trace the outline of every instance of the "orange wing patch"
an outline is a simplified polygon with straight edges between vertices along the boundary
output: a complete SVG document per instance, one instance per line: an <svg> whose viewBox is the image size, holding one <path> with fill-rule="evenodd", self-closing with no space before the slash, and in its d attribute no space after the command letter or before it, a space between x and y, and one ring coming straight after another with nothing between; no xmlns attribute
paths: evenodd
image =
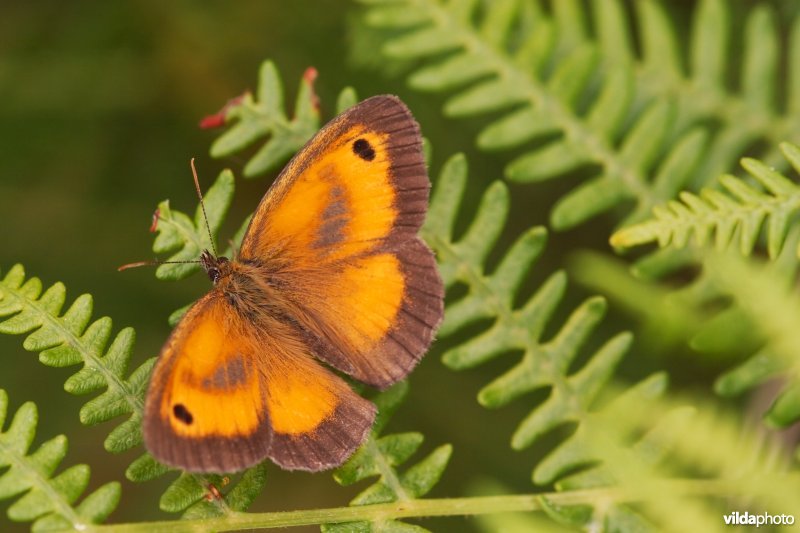
<svg viewBox="0 0 800 533"><path fill-rule="evenodd" d="M284 367L274 373L270 378L270 384L267 397L267 406L273 430L282 434L295 435L312 432L325 420L331 417L339 401L338 395L340 387L328 372L312 361L306 359L294 362L291 367Z"/></svg>
<svg viewBox="0 0 800 533"><path fill-rule="evenodd" d="M197 315L181 343L173 347L188 356L174 358L174 365L165 386L166 393L162 395L159 409L161 418L169 421L175 433L187 437L248 435L254 433L262 422L259 418L259 413L263 412L263 397L262 382L252 366L258 361L244 356L253 352L246 337L232 335L227 322L236 317L225 316L223 307L217 300L208 303L203 313ZM220 412L220 396L224 396L227 407L224 417ZM171 357L168 349L166 356Z"/></svg>
<svg viewBox="0 0 800 533"><path fill-rule="evenodd" d="M271 433L264 400L265 384L255 366L258 360L249 336L233 333L248 330L235 314L229 314L219 293L216 289L197 302L185 315L168 340L154 369L147 396L143 429L145 443L148 449L159 461L191 471L231 472L252 465L267 455L271 442Z"/></svg>
<svg viewBox="0 0 800 533"><path fill-rule="evenodd" d="M335 314L347 309L351 310L347 321L336 321L342 323L342 330L350 345L360 352L367 350L384 337L396 322L397 315L401 308L405 286L405 281L398 258L391 254L385 253L365 257L351 263L340 275L334 288L335 293L326 298L332 319Z"/></svg>
<svg viewBox="0 0 800 533"><path fill-rule="evenodd" d="M269 379L267 405L273 431L269 457L283 468L315 471L341 464L363 441L372 425L375 413L374 405L353 392L343 380L324 368L307 356L301 358L290 356L275 361Z"/></svg>
<svg viewBox="0 0 800 533"><path fill-rule="evenodd" d="M363 126L353 126L307 166L279 198L273 198L269 203L269 215L262 229L256 232L242 246L241 257L272 257L279 254L289 254L296 263L310 265L322 261L328 263L369 250L389 234L399 213L395 206L395 193L389 174L390 161L386 135L365 130Z"/></svg>

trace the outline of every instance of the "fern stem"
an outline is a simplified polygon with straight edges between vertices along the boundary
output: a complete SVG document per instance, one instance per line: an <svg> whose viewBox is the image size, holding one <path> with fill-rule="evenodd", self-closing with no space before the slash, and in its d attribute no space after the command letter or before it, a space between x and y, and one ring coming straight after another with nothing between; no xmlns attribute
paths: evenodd
<svg viewBox="0 0 800 533"><path fill-rule="evenodd" d="M453 516L470 516L514 512L543 511L545 506L541 500L546 499L548 505L565 506L590 504L601 501L631 502L641 500L643 492L634 488L599 488L558 493L550 493L454 498L423 499L362 506L307 510L259 513L236 513L228 517L196 520L168 521L92 526L84 531L102 533L108 531L128 533L139 533L221 531L231 531L258 528L273 528L361 521L379 521L414 517ZM677 480L663 483L649 494L728 495L740 493L746 490L743 484L732 482Z"/></svg>
<svg viewBox="0 0 800 533"><path fill-rule="evenodd" d="M414 500L409 495L403 486L394 468L388 462L383 454L380 450L374 437L371 435L368 439L366 447L373 459L382 479L391 490L397 497L397 502L404 502Z"/></svg>

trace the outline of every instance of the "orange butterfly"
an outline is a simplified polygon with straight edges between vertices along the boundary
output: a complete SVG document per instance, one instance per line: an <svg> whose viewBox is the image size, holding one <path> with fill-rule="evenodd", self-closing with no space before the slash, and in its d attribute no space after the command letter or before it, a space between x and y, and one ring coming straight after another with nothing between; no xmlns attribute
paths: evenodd
<svg viewBox="0 0 800 533"><path fill-rule="evenodd" d="M360 103L325 125L288 164L260 202L235 258L230 260L204 251L199 259L215 287L188 310L163 347L151 379L144 410L144 445L162 463L197 472L234 472L269 458L285 469L317 471L341 465L365 439L375 418L375 406L352 391L345 381L317 360L381 390L404 378L425 354L443 315L443 287L432 252L416 235L425 218L430 185L422 155L419 127L406 106L395 96L376 96Z"/></svg>

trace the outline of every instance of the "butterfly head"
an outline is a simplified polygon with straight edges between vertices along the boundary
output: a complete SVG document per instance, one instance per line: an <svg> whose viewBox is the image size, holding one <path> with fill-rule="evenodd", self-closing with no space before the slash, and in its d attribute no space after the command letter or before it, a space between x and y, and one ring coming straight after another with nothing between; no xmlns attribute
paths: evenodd
<svg viewBox="0 0 800 533"><path fill-rule="evenodd" d="M210 279L215 285L224 277L230 273L230 263L227 257L217 257L208 250L204 250L200 257L200 261L203 267Z"/></svg>

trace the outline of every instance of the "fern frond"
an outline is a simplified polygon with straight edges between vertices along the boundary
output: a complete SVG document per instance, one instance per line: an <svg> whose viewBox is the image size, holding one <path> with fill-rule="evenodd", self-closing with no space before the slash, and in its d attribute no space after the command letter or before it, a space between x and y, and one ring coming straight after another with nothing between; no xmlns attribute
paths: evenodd
<svg viewBox="0 0 800 533"><path fill-rule="evenodd" d="M227 109L225 121L234 125L212 144L210 153L213 158L227 157L244 149L265 137L269 137L262 146L247 162L243 172L245 177L253 177L278 167L299 149L319 129L319 112L317 99L313 89L313 83L317 72L312 68L308 69L302 78L292 118L287 117L284 108L284 89L277 69L271 61L265 61L260 68L258 87L255 97L249 91L236 103Z"/></svg>
<svg viewBox="0 0 800 533"><path fill-rule="evenodd" d="M24 403L16 412L7 430L3 432L8 408L8 396L5 390L0 389L0 468L7 468L0 476L0 500L18 498L8 509L7 514L11 520L19 522L33 521L32 531L70 530L83 531L90 525L104 521L116 507L119 501L121 489L119 482L109 482L83 498L80 504L74 505L84 492L89 482L90 470L87 465L79 464L66 469L53 477L67 451L67 439L62 434L44 443L32 453L30 447L34 439L38 420L37 407L31 402Z"/></svg>
<svg viewBox="0 0 800 533"><path fill-rule="evenodd" d="M492 322L482 331L443 354L444 363L455 370L473 367L510 352L523 352L519 361L479 392L477 401L489 408L498 408L536 389L550 388L549 396L532 410L512 435L511 446L517 450L528 448L555 428L573 424L576 430L533 468L532 481L538 485L554 484L560 491L615 486L625 480L609 470L606 460L610 455L626 462L640 464L643 472L661 460L669 447L661 444L661 436L671 432L679 413L620 431L612 440L607 436L619 411L648 403L664 394L667 381L663 374L652 375L619 394L613 392L609 380L632 340L630 333L621 333L602 343L579 370L572 369L573 363L602 319L606 308L603 298L590 298L578 307L552 339L541 338L567 286L564 272L553 273L529 299L517 307L513 301L519 287L544 246L545 230L533 227L514 243L491 274L483 266L505 224L510 205L506 186L497 181L486 190L469 228L460 239L453 239L453 228L467 181L467 165L462 155L447 161L437 180L423 236L437 254L443 277L448 288L459 282L467 287L467 294L458 301L449 303L439 337L448 337L468 325L487 319ZM585 526L600 521L612 529L623 524L647 525L646 519L625 505L615 505L592 508L545 508L559 521Z"/></svg>
<svg viewBox="0 0 800 533"><path fill-rule="evenodd" d="M428 493L439 480L449 461L452 451L451 444L439 446L426 457L401 473L396 469L408 460L419 448L423 441L423 434L412 432L381 436L382 430L407 394L407 382L402 382L374 398L378 411L376 421L366 442L344 465L335 471L334 478L340 484L346 486L378 475L378 480L353 499L349 504L355 506L394 502L405 502L418 499ZM354 522L323 526L323 532L378 531L427 531L420 527L392 520L382 520L370 522Z"/></svg>
<svg viewBox="0 0 800 533"><path fill-rule="evenodd" d="M643 502L635 507L650 527L641 527L643 522L624 521L624 530L673 531L699 530L704 531L723 531L719 516L730 512L730 502L743 498L747 504L779 514L789 507L800 485L798 470L780 449L780 435L743 429L740 416L733 416L697 397L682 398L674 393L670 396L657 396L640 403L635 397L604 410L608 416L601 429L585 444L604 458L603 468L605 474L613 477L616 486L636 494ZM646 433L635 455L625 448L620 454L619 437L651 426L656 420L659 427ZM601 513L595 512L589 525L604 524L604 530L621 530L609 522ZM733 498L720 501L715 495L727 493Z"/></svg>
<svg viewBox="0 0 800 533"><path fill-rule="evenodd" d="M102 394L89 401L81 408L80 419L83 424L94 425L128 414L127 420L113 430L104 443L105 448L112 453L119 453L141 444L141 415L143 408L143 398L154 359L149 359L126 377L135 339L133 328L123 328L112 338L112 320L105 316L92 322L93 300L89 294L81 295L63 312L67 291L62 283L57 283L44 290L39 278L27 278L22 265L14 265L0 282L0 317L5 318L0 324L0 333L26 336L22 346L28 351L39 352L39 360L47 366L64 367L83 363L82 369L67 379L64 389L73 394L86 394L106 389Z"/></svg>
<svg viewBox="0 0 800 533"><path fill-rule="evenodd" d="M610 66L600 80L601 88L595 92L591 87L602 66L598 47L583 39L574 39L576 45L567 51L558 42L558 25L538 11L533 13L516 1L487 2L479 14L476 1L442 4L433 0L408 0L400 2L372 2L365 19L372 25L396 29L407 19L396 15L402 11L414 14L416 23L406 34L389 40L383 50L390 59L426 59L448 53L445 59L439 59L410 75L411 87L428 91L457 92L445 105L445 115L462 117L501 112L478 136L478 147L488 150L512 149L537 138L553 138L547 143L512 160L505 169L507 179L519 182L533 182L561 177L578 169L600 168L591 178L560 200L551 213L551 224L558 229L569 228L629 200L635 202L634 219L649 211L652 206L669 199L689 180L707 139L701 128L685 128L678 140L674 139L675 108L666 100L649 103L641 113L637 113L634 72L630 65ZM565 25L579 11L576 6L570 14L554 15ZM567 35L580 35L572 23Z"/></svg>
<svg viewBox="0 0 800 533"><path fill-rule="evenodd" d="M532 228L515 242L492 273L485 272L484 263L503 228L509 209L507 188L500 182L493 183L485 193L471 225L459 240L453 240L452 230L466 185L467 167L463 156L456 156L445 165L436 183L428 220L422 234L437 254L446 286L465 284L469 292L461 300L449 304L439 336L446 337L481 319L490 319L494 322L481 333L444 353L444 363L454 369L471 368L510 351L523 351L521 360L479 392L478 401L486 407L498 408L538 388L550 387L550 395L521 422L512 436L511 445L516 450L527 448L554 428L567 424L577 424L576 432L533 469L533 482L543 485L553 483L579 468L585 476L579 481L573 478L570 488L598 486L596 471L585 467L597 460L587 443L603 426L605 419L596 412L596 404L611 375L631 343L631 335L623 332L606 341L579 370L569 373L570 367L591 334L603 317L606 307L603 298L591 298L579 306L553 338L544 341L541 337L566 288L566 278L563 272L553 274L528 301L519 307L514 307L514 297L529 268L543 250L546 233L542 228ZM666 382L664 376L653 376L628 392L640 401L663 392ZM612 521L633 520L631 510L614 508Z"/></svg>
<svg viewBox="0 0 800 533"><path fill-rule="evenodd" d="M112 321L108 316L92 321L93 301L91 295L85 294L80 296L62 313L66 298L66 289L62 283L57 283L44 290L42 283L37 277L27 278L21 264L10 269L0 283L0 334L27 335L22 346L28 351L38 352L40 361L47 366L60 367L72 366L82 363L82 368L67 379L63 388L71 394L88 394L105 389L101 394L88 401L80 410L80 421L86 425L95 425L122 416L127 416L127 420L114 428L104 442L104 446L110 453L121 453L142 444L141 425L145 393L155 358L146 361L128 375L128 371L136 334L132 328L123 328L112 338ZM221 478L185 474L175 482L192 489L180 503L162 502L162 507L173 512L182 511L202 498L211 483L221 486ZM146 480L165 473L170 469L155 462L148 454L128 468L127 476L133 480ZM215 503L216 508L225 512L238 510L223 501Z"/></svg>
<svg viewBox="0 0 800 533"><path fill-rule="evenodd" d="M735 36L731 4L722 0L701 0L695 9L689 39L682 38L666 12L665 4L656 0L633 3L638 35L642 36L642 54L637 72L643 99L677 99L679 109L677 124L679 128L689 124L716 123L718 129L704 156L696 174L695 185L701 185L704 181L733 169L735 162L747 152L771 165L785 168L785 163L775 149L782 140L800 141L800 126L795 117L800 108L800 17L788 21L790 32L783 43L776 10L768 4L760 3L746 11L743 36ZM614 62L625 61L632 54L614 53L612 48L602 44L605 57ZM734 38L742 42L742 54L730 54ZM732 71L740 76L732 88L728 82ZM788 66L788 76L781 74L781 64ZM690 57L688 64L684 68L683 56ZM753 148L759 142L764 143L765 148ZM624 26L614 25L622 31Z"/></svg>
<svg viewBox="0 0 800 533"><path fill-rule="evenodd" d="M199 270L200 266L198 260L203 250L214 250L216 245L212 240L223 222L232 201L234 190L234 178L231 170L224 170L218 176L215 182L204 195L205 214L208 218L208 230L201 204L198 205L192 218L182 212L171 209L169 200L160 201L157 210L156 236L152 248L155 253L163 253L176 252L165 260L184 263L160 264L156 270L156 278L164 280L180 280Z"/></svg>
<svg viewBox="0 0 800 533"><path fill-rule="evenodd" d="M790 224L794 223L800 206L800 186L760 161L746 157L740 164L761 187L749 184L745 181L732 175L724 175L719 180L722 190L707 188L703 189L699 196L688 192L680 193L681 202L675 201L653 208L653 219L619 230L611 238L611 244L619 249L655 241L661 246L685 247L693 235L695 245L703 246L713 233L717 250L722 251L737 244L741 254L749 255L758 241L762 226L766 220L767 250L771 258L777 257L783 247ZM786 160L800 173L800 147L784 142L780 148Z"/></svg>
<svg viewBox="0 0 800 533"><path fill-rule="evenodd" d="M735 394L759 384L772 377L781 377L783 382L776 397L765 414L765 419L775 427L786 427L800 420L800 364L797 359L800 342L795 320L800 320L800 299L792 288L800 268L793 250L792 251L783 272L773 264L763 264L753 259L747 259L727 253L709 254L703 262L708 274L726 294L731 295L747 320L762 334L766 341L762 348L743 364L720 378L714 386L719 393ZM800 240L800 231L795 231L792 239L795 244Z"/></svg>
<svg viewBox="0 0 800 533"><path fill-rule="evenodd" d="M579 306L556 335L547 342L540 339L566 288L566 275L560 271L551 275L525 304L518 308L514 307L514 297L529 268L543 249L547 233L540 227L530 229L514 243L493 273L485 273L484 264L505 223L509 207L509 193L504 183L496 182L487 189L470 227L458 241L453 240L453 228L467 179L467 166L464 157L459 155L452 158L445 164L436 183L428 219L422 234L437 254L443 279L448 287L460 282L467 286L469 292L462 299L449 305L439 335L445 338L467 325L488 318L494 321L484 332L445 353L443 357L445 364L454 369L471 368L512 350L523 350L522 359L508 371L480 391L478 399L483 406L499 407L534 389L550 386L554 390L546 403L526 418L513 434L512 445L515 449L524 449L545 432L558 425L581 418L631 343L631 335L623 332L608 340L582 369L570 376L566 375L572 361L604 315L607 306L602 298L590 298Z"/></svg>
<svg viewBox="0 0 800 533"><path fill-rule="evenodd" d="M793 226L778 257L764 264L727 252L714 252L704 249L685 250L692 265L700 264L703 268L696 277L676 289L670 276L685 267L684 263L658 264L661 257L656 255L644 259L648 264L637 269L653 278L645 282L633 277L627 264L611 260L598 253L583 253L575 256L570 271L579 282L608 296L644 323L647 329L658 333L660 342L686 342L696 351L715 356L747 355L744 361L722 375L715 381L714 388L720 396L735 397L772 379L779 378L785 383L774 393L773 405L763 415L772 426L784 427L800 419L800 406L794 399L798 376L795 358L791 359L785 344L793 332L783 321L793 315L792 307L796 296L791 288L796 281L800 266L796 250L800 243L800 226ZM770 311L757 312L753 307L759 301L770 301ZM733 282L725 266L728 261L736 277ZM733 303L720 307L720 302L728 302L733 298ZM777 318L782 329L775 330ZM640 292L644 286L649 293ZM783 314L775 313L780 308Z"/></svg>

